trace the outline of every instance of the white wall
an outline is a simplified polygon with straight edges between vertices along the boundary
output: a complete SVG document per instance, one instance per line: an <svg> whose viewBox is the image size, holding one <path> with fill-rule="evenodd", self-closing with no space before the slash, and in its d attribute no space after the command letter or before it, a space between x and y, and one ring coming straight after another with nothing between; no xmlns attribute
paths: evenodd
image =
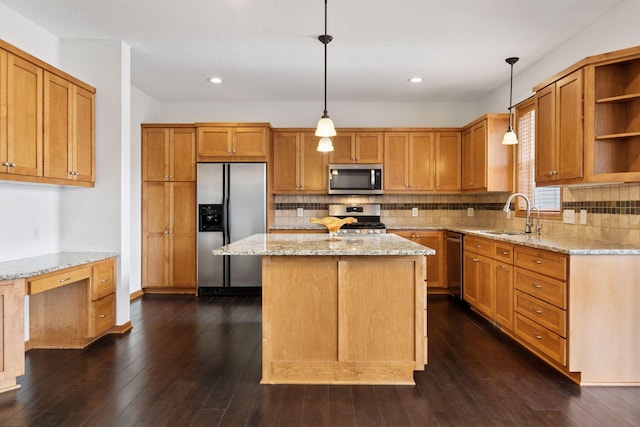
<svg viewBox="0 0 640 427"><path fill-rule="evenodd" d="M532 88L577 62L586 57L640 45L640 26L637 21L640 16L640 0L627 0L618 6L546 55L540 60L534 63L527 62L527 58L522 58L514 67L513 100L515 104L533 95ZM507 109L509 98L509 67L505 62L505 75L507 79L504 85L487 95L479 105L485 111L499 111ZM513 53L514 57L518 55L517 51Z"/></svg>
<svg viewBox="0 0 640 427"><path fill-rule="evenodd" d="M96 180L94 188L64 187L61 192L60 215L61 228L60 245L62 251L115 251L120 253L118 269L117 315L116 324L122 324L129 319L129 297L130 239L129 219L130 209L130 119L131 111L130 88L130 48L121 41L91 40L64 40L62 52L64 70L96 88Z"/></svg>

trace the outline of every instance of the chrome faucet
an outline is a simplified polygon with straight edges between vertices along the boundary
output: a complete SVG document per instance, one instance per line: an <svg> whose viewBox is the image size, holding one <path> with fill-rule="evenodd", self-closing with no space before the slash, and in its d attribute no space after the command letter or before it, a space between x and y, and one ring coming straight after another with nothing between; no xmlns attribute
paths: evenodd
<svg viewBox="0 0 640 427"><path fill-rule="evenodd" d="M531 227L532 225L530 215L531 210L531 206L529 198L525 194L521 193L512 193L508 198L503 208L503 211L508 213L510 210L510 206L512 199L518 196L522 197L525 201L526 207L526 216L525 229L525 233L531 233ZM539 210L538 213L539 216Z"/></svg>
<svg viewBox="0 0 640 427"><path fill-rule="evenodd" d="M536 222L536 226L535 231L536 229L536 234L539 235L541 234L541 230L543 227L541 223L540 222L540 211L537 207L533 206L535 207L531 207L531 211L535 210L537 214Z"/></svg>

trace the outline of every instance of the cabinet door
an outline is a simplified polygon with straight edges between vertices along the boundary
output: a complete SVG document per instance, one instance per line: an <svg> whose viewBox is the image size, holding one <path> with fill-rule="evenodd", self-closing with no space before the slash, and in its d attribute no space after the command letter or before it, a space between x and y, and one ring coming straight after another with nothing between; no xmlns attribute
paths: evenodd
<svg viewBox="0 0 640 427"><path fill-rule="evenodd" d="M142 177L143 181L165 181L169 180L169 157L170 153L169 144L169 128L143 128L142 133Z"/></svg>
<svg viewBox="0 0 640 427"><path fill-rule="evenodd" d="M262 127L237 127L234 131L233 156L244 157L265 157L267 153L267 135L266 128Z"/></svg>
<svg viewBox="0 0 640 427"><path fill-rule="evenodd" d="M7 84L8 62L8 53L4 50L0 49L0 173L7 171L7 168L3 166L7 161Z"/></svg>
<svg viewBox="0 0 640 427"><path fill-rule="evenodd" d="M169 174L171 181L196 181L196 156L195 129L191 128L174 128L169 130Z"/></svg>
<svg viewBox="0 0 640 427"><path fill-rule="evenodd" d="M169 269L170 287L182 287L195 288L196 284L196 182L176 182L168 184L170 189L170 230Z"/></svg>
<svg viewBox="0 0 640 427"><path fill-rule="evenodd" d="M555 179L566 179L579 178L583 176L583 138L582 131L583 127L582 120L583 105L582 98L582 71L579 70L556 82L556 101L557 105L556 112L556 161L558 173Z"/></svg>
<svg viewBox="0 0 640 427"><path fill-rule="evenodd" d="M43 176L43 157L42 148L43 126L42 114L43 98L43 73L42 69L31 63L9 53L8 57L7 106L7 162L14 166L7 168L9 173L21 175L36 176Z"/></svg>
<svg viewBox="0 0 640 427"><path fill-rule="evenodd" d="M478 260L474 262L476 267L477 283L478 294L475 308L481 313L489 318L493 318L494 304L493 300L494 296L493 263L491 259L477 254L474 258Z"/></svg>
<svg viewBox="0 0 640 427"><path fill-rule="evenodd" d="M300 164L298 152L299 152L300 137L298 133L292 132L278 132L274 134L273 149L273 183L274 191L295 191L299 189L299 172Z"/></svg>
<svg viewBox="0 0 640 427"><path fill-rule="evenodd" d="M409 169L407 161L409 154L409 133L405 132L386 132L384 138L384 191L408 191Z"/></svg>
<svg viewBox="0 0 640 427"><path fill-rule="evenodd" d="M74 99L73 105L74 109L73 126L73 160L74 180L78 181L95 182L95 94L74 85L73 95Z"/></svg>
<svg viewBox="0 0 640 427"><path fill-rule="evenodd" d="M155 182L143 182L142 193L143 200L142 207L142 228L143 232L142 253L142 287L152 287L169 286L169 229L170 225L169 218L169 183Z"/></svg>
<svg viewBox="0 0 640 427"><path fill-rule="evenodd" d="M554 172L556 168L555 123L556 118L555 109L555 85L552 84L537 92L535 96L536 109L535 112L535 174L536 183L542 183L555 180L555 176Z"/></svg>
<svg viewBox="0 0 640 427"><path fill-rule="evenodd" d="M225 127L198 127L198 157L230 157L233 153L233 128Z"/></svg>
<svg viewBox="0 0 640 427"><path fill-rule="evenodd" d="M316 151L318 138L312 133L301 134L299 163L300 189L309 192L317 192L326 193L328 189L328 154Z"/></svg>
<svg viewBox="0 0 640 427"><path fill-rule="evenodd" d="M485 120L473 127L473 167L473 189L482 189L487 188L487 146L488 142L487 137L487 125Z"/></svg>
<svg viewBox="0 0 640 427"><path fill-rule="evenodd" d="M73 83L47 72L44 72L44 129L43 142L44 172L45 177L73 180Z"/></svg>
<svg viewBox="0 0 640 427"><path fill-rule="evenodd" d="M509 330L513 330L513 313L514 291L513 266L498 260L494 260L495 305L495 309L494 318L495 322L505 329Z"/></svg>
<svg viewBox="0 0 640 427"><path fill-rule="evenodd" d="M25 372L24 307L24 291L25 287L24 280L20 279L15 281L0 281L0 337L2 344L0 347L1 364L0 362L0 381L5 391L11 390L16 384L15 380L17 376L23 375Z"/></svg>
<svg viewBox="0 0 640 427"><path fill-rule="evenodd" d="M383 162L383 140L384 136L383 132L356 132L355 161L358 163L374 163L378 164Z"/></svg>
<svg viewBox="0 0 640 427"><path fill-rule="evenodd" d="M434 164L435 170L435 191L457 191L461 190L461 132L437 132L435 146L435 160Z"/></svg>
<svg viewBox="0 0 640 427"><path fill-rule="evenodd" d="M338 132L337 135L331 138L334 147L334 151L330 152L329 161L331 163L343 164L346 163L355 163L355 132Z"/></svg>
<svg viewBox="0 0 640 427"><path fill-rule="evenodd" d="M444 278L444 233L440 231L421 231L416 233L417 238L416 241L421 245L426 246L435 250L437 254L427 256L427 286L430 288L446 288L446 284Z"/></svg>
<svg viewBox="0 0 640 427"><path fill-rule="evenodd" d="M431 132L423 133L411 133L409 137L409 151L407 159L409 166L409 189L413 191L425 191L434 189L435 173L434 157L435 134Z"/></svg>
<svg viewBox="0 0 640 427"><path fill-rule="evenodd" d="M476 307L478 298L478 277L476 265L479 261L476 254L464 250L463 261L463 299L472 306Z"/></svg>
<svg viewBox="0 0 640 427"><path fill-rule="evenodd" d="M462 189L472 189L474 185L473 153L474 155L473 146L473 134L472 127L463 131L461 137L462 155L462 169L461 173L462 181Z"/></svg>

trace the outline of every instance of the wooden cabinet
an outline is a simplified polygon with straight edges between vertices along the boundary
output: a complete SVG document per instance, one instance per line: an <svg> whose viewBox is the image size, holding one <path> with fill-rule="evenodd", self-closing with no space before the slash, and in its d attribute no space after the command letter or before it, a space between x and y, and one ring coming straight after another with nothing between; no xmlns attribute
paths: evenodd
<svg viewBox="0 0 640 427"><path fill-rule="evenodd" d="M356 132L344 131L338 131L336 136L331 138L334 147L334 151L330 153L329 162L340 164L351 163L378 164L383 162L383 148L384 132L372 132L360 131Z"/></svg>
<svg viewBox="0 0 640 427"><path fill-rule="evenodd" d="M433 163L435 171L435 191L456 192L461 190L461 132L453 131L437 131L435 134L435 158Z"/></svg>
<svg viewBox="0 0 640 427"><path fill-rule="evenodd" d="M514 278L513 255L514 249L513 245L500 242L494 242L494 257L493 261L494 275L494 304L493 319L496 326L510 331L513 329L514 297Z"/></svg>
<svg viewBox="0 0 640 427"><path fill-rule="evenodd" d="M502 145L502 139L508 128L509 119L508 114L488 114L467 125L462 131L462 190L469 191L512 191L513 185L513 146Z"/></svg>
<svg viewBox="0 0 640 427"><path fill-rule="evenodd" d="M19 376L24 375L25 371L25 358L24 354L25 350L24 331L24 280L20 280L0 281L0 343L0 356L2 363L0 363L0 393L7 391L13 390L20 387L15 380Z"/></svg>
<svg viewBox="0 0 640 427"><path fill-rule="evenodd" d="M255 161L266 161L268 145L271 130L268 124L207 124L197 123L197 162L210 162L223 161L232 162Z"/></svg>
<svg viewBox="0 0 640 427"><path fill-rule="evenodd" d="M444 247L444 231L408 230L398 231L400 230L389 232L416 242L422 245L433 249L436 251L435 255L431 255L427 256L427 286L429 291L435 293L448 291L445 278L444 263L445 256Z"/></svg>
<svg viewBox="0 0 640 427"><path fill-rule="evenodd" d="M328 181L328 154L316 151L318 139L312 132L275 132L274 137L272 155L273 187L274 192L298 192L326 194Z"/></svg>
<svg viewBox="0 0 640 427"><path fill-rule="evenodd" d="M589 66L585 71L588 77L589 90L585 95L585 121L593 123L593 127L585 126L585 163L589 163L589 172L593 172L592 180L600 182L640 182L640 49L637 48L621 52L615 60L609 60Z"/></svg>
<svg viewBox="0 0 640 427"><path fill-rule="evenodd" d="M554 362L563 366L567 366L567 332L565 327L567 306L567 286L568 258L563 255L541 250L516 246L515 251L515 287L516 291L514 332L517 338L527 346L536 352L542 353Z"/></svg>
<svg viewBox="0 0 640 427"><path fill-rule="evenodd" d="M536 108L536 150L535 157L536 185L541 186L575 182L579 182L583 176L583 85L582 70L580 69L537 91L535 96Z"/></svg>
<svg viewBox="0 0 640 427"><path fill-rule="evenodd" d="M384 192L422 192L434 189L435 161L435 132L384 132Z"/></svg>
<svg viewBox="0 0 640 427"><path fill-rule="evenodd" d="M143 126L142 133L142 181L196 181L196 140L195 127L149 127Z"/></svg>
<svg viewBox="0 0 640 427"><path fill-rule="evenodd" d="M143 182L142 225L143 240L142 245L142 286L145 292L196 293L196 184L192 182Z"/></svg>
<svg viewBox="0 0 640 427"><path fill-rule="evenodd" d="M6 102L3 114L6 125L0 128L2 135L0 142L0 172L5 180L11 175L19 176L42 177L43 173L42 150L43 125L42 121L43 93L43 72L42 68L9 52L4 52L3 58L0 58L0 78L5 81L6 88L1 97L6 97Z"/></svg>
<svg viewBox="0 0 640 427"><path fill-rule="evenodd" d="M102 336L115 325L116 307L116 258L109 258L104 260L80 265L33 277L28 278L26 287L29 298L29 348L83 348Z"/></svg>
<svg viewBox="0 0 640 427"><path fill-rule="evenodd" d="M94 112L95 108L94 94L82 88L67 80L45 70L44 75L44 126L43 151L44 177L93 183L95 179L95 148Z"/></svg>

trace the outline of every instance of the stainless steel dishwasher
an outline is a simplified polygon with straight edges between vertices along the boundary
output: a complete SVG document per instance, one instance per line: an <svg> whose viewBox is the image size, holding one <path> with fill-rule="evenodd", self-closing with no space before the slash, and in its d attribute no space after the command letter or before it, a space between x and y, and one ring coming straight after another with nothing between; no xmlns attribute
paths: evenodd
<svg viewBox="0 0 640 427"><path fill-rule="evenodd" d="M457 300L463 300L462 259L463 255L462 238L462 234L454 232L446 231L446 272L447 284L449 291L454 297Z"/></svg>

